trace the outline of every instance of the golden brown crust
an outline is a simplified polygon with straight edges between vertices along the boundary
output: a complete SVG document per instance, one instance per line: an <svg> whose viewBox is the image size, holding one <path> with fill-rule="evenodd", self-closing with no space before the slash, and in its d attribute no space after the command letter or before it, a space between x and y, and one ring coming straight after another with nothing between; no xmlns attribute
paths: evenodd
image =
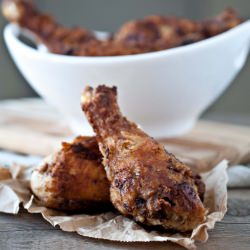
<svg viewBox="0 0 250 250"><path fill-rule="evenodd" d="M83 44L87 43L92 40L97 40L93 34L93 33L83 28L76 27L71 29L64 27L56 22L52 16L48 14L44 14L39 12L36 8L32 1L26 0L5 0L2 5L2 11L4 15L9 21L17 23L21 26L31 31L36 35L38 40L43 43L48 47L51 52L59 54L67 54L71 55L75 54L76 49Z"/></svg>
<svg viewBox="0 0 250 250"><path fill-rule="evenodd" d="M83 109L89 121L97 135L99 147L104 157L104 165L106 170L107 176L111 183L110 194L111 192L111 200L115 207L123 214L128 216L132 216L135 220L148 225L162 226L167 229L175 229L181 231L187 231L193 229L204 220L206 212L199 197L195 180L190 169L184 164L176 159L173 155L166 152L163 146L147 135L134 124L121 115L116 99L116 88L109 88L105 86L100 86L95 89L89 88L86 89L83 96Z"/></svg>
<svg viewBox="0 0 250 250"><path fill-rule="evenodd" d="M34 193L39 199L42 204L48 207L60 210L75 212L91 212L91 213L103 211L111 208L109 201L109 191L110 185L106 178L106 174L101 163L102 157L95 137L81 137L76 138L72 143L63 143L62 149L54 156L44 162L32 175L31 186ZM199 178L200 184L196 186L202 198L204 193L204 189L201 190L202 182ZM0 179L3 177L0 167ZM5 174L6 170L7 169L3 169Z"/></svg>
<svg viewBox="0 0 250 250"><path fill-rule="evenodd" d="M98 40L92 32L82 28L67 28L60 25L50 15L41 13L37 10L31 0L3 0L2 9L4 15L9 21L14 22L36 34L38 40L44 43L48 47L51 52L59 54L81 56L110 56L127 55L144 53L163 50L196 42L216 35L235 27L243 21L235 10L228 8L216 17L205 21L194 21L182 18L158 16L151 16L138 20L130 21L126 23L111 37L104 41Z"/></svg>
<svg viewBox="0 0 250 250"><path fill-rule="evenodd" d="M203 32L206 38L214 36L224 32L238 25L244 21L243 18L241 18L235 10L231 8L228 8L223 11L217 16L213 18L207 20L203 22Z"/></svg>
<svg viewBox="0 0 250 250"><path fill-rule="evenodd" d="M157 51L171 48L192 43L204 39L202 32L202 26L200 23L185 19L179 19L175 17L170 17L158 16L150 16L140 20L131 21L123 25L119 31L115 35L115 41L125 44L129 47L136 47L140 48L146 52L153 51Z"/></svg>
<svg viewBox="0 0 250 250"><path fill-rule="evenodd" d="M33 191L47 207L49 207L61 210L74 211L78 210L82 212L94 212L103 211L108 208L110 208L109 185L106 175L101 162L101 158L102 158L97 145L96 139L92 137L77 137L73 143L63 143L62 148L53 158L44 164L34 173L34 177L31 186ZM41 184L36 183L40 180Z"/></svg>
<svg viewBox="0 0 250 250"><path fill-rule="evenodd" d="M4 180L11 179L11 174L9 170L10 169L8 169L5 167L0 166L0 181Z"/></svg>

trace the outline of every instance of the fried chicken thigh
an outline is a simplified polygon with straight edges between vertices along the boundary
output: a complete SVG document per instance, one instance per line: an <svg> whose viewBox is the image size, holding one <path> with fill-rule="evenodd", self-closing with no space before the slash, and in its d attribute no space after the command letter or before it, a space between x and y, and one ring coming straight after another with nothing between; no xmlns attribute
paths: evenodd
<svg viewBox="0 0 250 250"><path fill-rule="evenodd" d="M117 93L115 87L111 88L104 86L100 86L95 89L87 87L82 97L82 107L97 136L99 147L104 158L103 164L104 164L107 176L111 183L110 193L112 203L121 213L147 225L161 226L167 229L172 229L180 231L188 231L194 228L205 219L206 211L199 197L195 180L190 169L185 165L179 161L171 154L165 151L164 147L138 128L136 124L127 120L120 112L117 102Z"/></svg>
<svg viewBox="0 0 250 250"><path fill-rule="evenodd" d="M95 137L77 137L73 143L63 143L61 150L48 158L33 173L31 179L31 188L33 192L44 206L60 210L86 212L92 213L97 212L102 212L112 207L110 200L109 189L110 185L102 164L102 157Z"/></svg>

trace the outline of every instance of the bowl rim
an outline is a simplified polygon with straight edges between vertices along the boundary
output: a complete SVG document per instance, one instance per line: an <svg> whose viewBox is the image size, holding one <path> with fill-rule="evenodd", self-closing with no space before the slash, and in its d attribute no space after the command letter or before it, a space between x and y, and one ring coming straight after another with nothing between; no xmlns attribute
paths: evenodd
<svg viewBox="0 0 250 250"><path fill-rule="evenodd" d="M62 62L75 63L102 63L117 62L137 61L151 59L159 59L163 57L174 55L182 53L183 54L192 52L194 50L201 49L207 46L212 45L224 39L229 38L237 32L241 32L243 30L248 26L250 31L250 19L245 21L237 26L229 30L210 38L205 39L201 41L191 44L183 46L176 47L164 50L144 53L132 55L110 56L75 56L63 55L51 53L44 53L40 52L36 49L29 46L24 43L16 37L21 33L21 28L16 24L11 23L7 24L4 28L4 40L8 47L11 47L10 43L14 44L28 53L30 53L34 56Z"/></svg>

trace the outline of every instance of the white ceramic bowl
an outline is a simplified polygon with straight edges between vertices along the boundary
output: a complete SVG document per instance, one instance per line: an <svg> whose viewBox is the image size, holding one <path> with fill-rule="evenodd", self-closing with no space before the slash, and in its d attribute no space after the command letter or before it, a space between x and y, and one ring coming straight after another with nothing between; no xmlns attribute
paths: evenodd
<svg viewBox="0 0 250 250"><path fill-rule="evenodd" d="M144 130L154 137L176 136L186 132L190 129L203 111L216 100L219 95L224 91L244 65L248 54L250 43L250 21L247 21L237 27L215 37L189 45L162 51L136 55L109 57L75 57L43 53L26 45L18 39L21 31L17 26L10 24L5 27L4 38L11 55L17 66L29 83L47 102L58 108L69 121L76 134L90 134L92 131L80 108L80 95L86 85L96 86L100 84L117 85L119 102L123 113L130 119L142 126Z"/></svg>

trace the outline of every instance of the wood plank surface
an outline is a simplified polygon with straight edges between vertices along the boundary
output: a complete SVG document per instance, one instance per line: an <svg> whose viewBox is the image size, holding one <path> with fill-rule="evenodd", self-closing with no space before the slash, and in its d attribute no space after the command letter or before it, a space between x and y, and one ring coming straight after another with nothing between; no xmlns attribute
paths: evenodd
<svg viewBox="0 0 250 250"><path fill-rule="evenodd" d="M0 148L26 154L32 154L44 156L50 154L60 146L61 142L74 137L62 115L57 112L39 99L21 99L19 100L0 102ZM245 126L233 125L207 121L199 121L191 132L178 138L166 139L159 139L166 147L168 151L173 153L179 158L186 163L197 168L197 171L207 171L213 167L219 162L224 159L228 159L231 164L245 163L250 162L250 126Z"/></svg>
<svg viewBox="0 0 250 250"><path fill-rule="evenodd" d="M66 250L71 249L94 250L114 250L118 249L125 250L135 250L139 249L148 250L169 250L167 249L176 250L182 249L184 248L171 243L121 243L102 240L97 240L79 236L75 233L69 233L61 231L58 227L54 228L52 226L42 219L40 215L29 214L23 210L20 214L15 216L13 215L0 214L0 249L3 250L23 249L40 250L53 250L57 249ZM223 221L217 223L215 229L209 232L209 240L205 243L198 243L198 249L205 250L245 250L250 249L250 189L239 189L237 190L229 190L228 212Z"/></svg>

